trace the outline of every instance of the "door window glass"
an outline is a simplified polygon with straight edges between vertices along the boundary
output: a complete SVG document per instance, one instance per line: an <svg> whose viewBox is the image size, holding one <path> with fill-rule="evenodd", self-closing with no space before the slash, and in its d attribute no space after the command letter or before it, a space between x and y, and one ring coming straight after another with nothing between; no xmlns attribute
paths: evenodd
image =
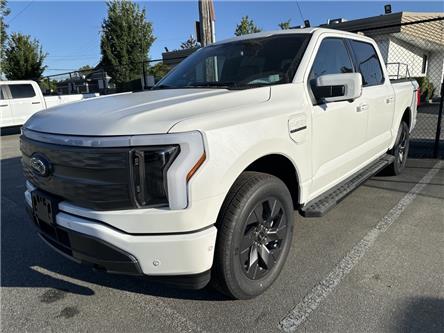
<svg viewBox="0 0 444 333"><path fill-rule="evenodd" d="M342 39L336 38L327 38L322 41L315 59L309 76L310 84L313 86L317 77L328 74L353 73L353 68L352 61L344 43Z"/></svg>
<svg viewBox="0 0 444 333"><path fill-rule="evenodd" d="M31 84L12 84L8 86L10 87L9 88L13 99L24 98L31 98L36 96L35 92Z"/></svg>
<svg viewBox="0 0 444 333"><path fill-rule="evenodd" d="M357 63L358 68L362 76L363 86L370 86L379 85L384 82L384 78L379 59L374 48L371 44L364 42L353 40L351 40L351 45L354 53L356 57Z"/></svg>

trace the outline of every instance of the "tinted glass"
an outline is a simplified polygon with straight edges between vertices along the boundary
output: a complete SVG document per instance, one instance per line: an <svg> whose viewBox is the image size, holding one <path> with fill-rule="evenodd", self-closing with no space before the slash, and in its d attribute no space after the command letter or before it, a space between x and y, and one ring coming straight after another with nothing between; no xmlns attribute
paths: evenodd
<svg viewBox="0 0 444 333"><path fill-rule="evenodd" d="M208 46L197 51L182 62L153 89L165 89L203 87L218 88L232 88L239 89L291 82L305 48L309 35L305 34L291 34L243 40Z"/></svg>
<svg viewBox="0 0 444 333"><path fill-rule="evenodd" d="M18 98L30 98L35 96L35 93L33 88L32 85L28 84L13 84L8 86L10 87L9 88L13 99Z"/></svg>
<svg viewBox="0 0 444 333"><path fill-rule="evenodd" d="M354 40L351 40L351 45L356 57L357 61L358 68L362 76L363 82L363 86L370 86L382 84L384 81L383 73L381 67L378 57L374 48L371 44Z"/></svg>
<svg viewBox="0 0 444 333"><path fill-rule="evenodd" d="M351 73L353 72L353 67L351 59L343 40L336 38L328 38L323 40L321 44L313 64L309 77L311 85L313 86L316 78L322 75L330 74Z"/></svg>

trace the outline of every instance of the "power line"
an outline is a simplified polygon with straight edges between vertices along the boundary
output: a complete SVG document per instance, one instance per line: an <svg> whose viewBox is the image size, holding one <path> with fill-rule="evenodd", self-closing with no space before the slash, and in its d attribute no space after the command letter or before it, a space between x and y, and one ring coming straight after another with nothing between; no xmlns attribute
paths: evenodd
<svg viewBox="0 0 444 333"><path fill-rule="evenodd" d="M9 24L13 21L21 14L32 4L34 0L31 0L23 9L10 19L7 23L8 24Z"/></svg>

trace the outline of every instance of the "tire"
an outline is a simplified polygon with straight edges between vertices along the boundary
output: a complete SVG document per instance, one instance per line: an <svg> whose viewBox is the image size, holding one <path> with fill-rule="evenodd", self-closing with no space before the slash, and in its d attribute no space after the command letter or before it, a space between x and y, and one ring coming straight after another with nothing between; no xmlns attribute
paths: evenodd
<svg viewBox="0 0 444 333"><path fill-rule="evenodd" d="M406 122L402 121L399 128L395 145L394 145L393 149L389 151L389 154L393 155L395 158L394 162L386 168L387 175L395 176L400 174L405 168L409 150L409 128Z"/></svg>
<svg viewBox="0 0 444 333"><path fill-rule="evenodd" d="M221 209L217 222L218 234L216 245L212 285L222 293L234 299L249 299L259 295L269 288L280 273L290 250L293 231L293 207L291 195L285 184L279 179L271 175L255 172L244 172L239 177L230 190Z"/></svg>

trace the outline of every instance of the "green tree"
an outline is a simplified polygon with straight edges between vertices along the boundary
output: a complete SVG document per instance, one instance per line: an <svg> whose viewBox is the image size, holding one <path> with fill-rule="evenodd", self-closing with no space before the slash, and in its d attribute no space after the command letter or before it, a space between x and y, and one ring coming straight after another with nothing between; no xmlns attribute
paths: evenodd
<svg viewBox="0 0 444 333"><path fill-rule="evenodd" d="M171 66L168 65L162 62L158 62L153 66L149 67L147 73L154 76L156 80L158 80L162 78L171 70Z"/></svg>
<svg viewBox="0 0 444 333"><path fill-rule="evenodd" d="M291 19L286 20L288 21L284 21L278 24L278 26L282 29L280 30L285 30L290 29L291 23Z"/></svg>
<svg viewBox="0 0 444 333"><path fill-rule="evenodd" d="M181 43L181 49L188 49L195 48L199 47L199 45L196 39L191 35L190 36L185 42Z"/></svg>
<svg viewBox="0 0 444 333"><path fill-rule="evenodd" d="M46 94L52 94L56 92L57 90L57 82L56 80L52 80L46 79L45 78L41 80L39 84L42 91Z"/></svg>
<svg viewBox="0 0 444 333"><path fill-rule="evenodd" d="M3 72L2 67L2 63L4 55L6 39L7 39L7 35L6 28L9 26L4 22L5 17L9 15L10 11L7 6L7 1L5 0L0 0L0 76Z"/></svg>
<svg viewBox="0 0 444 333"><path fill-rule="evenodd" d="M95 70L94 69L94 68L89 65L85 65L83 66L82 66L75 72L71 74L71 77L74 78L84 78L82 77L88 75Z"/></svg>
<svg viewBox="0 0 444 333"><path fill-rule="evenodd" d="M144 61L148 60L148 53L155 38L153 34L151 22L146 20L146 14L145 9L141 10L138 5L130 1L111 0L107 3L108 9L108 14L102 25L101 48L102 59L101 60L101 66L108 72L116 86L118 91L126 90L127 83L139 77L142 72L142 65Z"/></svg>
<svg viewBox="0 0 444 333"><path fill-rule="evenodd" d="M248 17L249 16L245 16L243 17L242 17L241 21L237 26L234 34L237 36L243 35L260 32L263 30L257 26L256 25L253 20Z"/></svg>
<svg viewBox="0 0 444 333"><path fill-rule="evenodd" d="M3 70L6 76L10 80L15 80L30 79L37 80L41 78L43 73L46 68L43 64L47 54L43 52L42 48L39 42L35 39L32 40L30 36L17 33L13 33L8 40L4 55Z"/></svg>
<svg viewBox="0 0 444 333"><path fill-rule="evenodd" d="M95 69L91 66L89 65L83 65L85 66L81 66L78 70L79 71L91 71Z"/></svg>

